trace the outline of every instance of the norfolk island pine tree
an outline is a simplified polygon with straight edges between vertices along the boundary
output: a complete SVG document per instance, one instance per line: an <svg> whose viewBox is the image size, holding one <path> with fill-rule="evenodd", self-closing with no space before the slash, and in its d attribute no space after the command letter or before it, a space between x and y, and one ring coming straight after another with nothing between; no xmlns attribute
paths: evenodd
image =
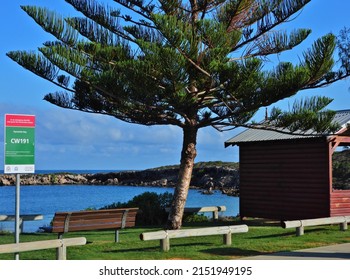
<svg viewBox="0 0 350 280"><path fill-rule="evenodd" d="M289 62L278 62L273 69L266 69L265 63L269 57L292 49L303 42L312 31L308 29L298 29L288 32L276 29L301 11L311 0L231 0L149 1L137 0L133 1L117 0L103 4L93 0L64 0L80 13L83 17L65 17L46 8L30 6L20 7L47 32L54 36L56 40L43 43L38 52L26 51L13 51L6 53L10 58L28 70L60 87L61 91L46 94L44 99L60 107L87 112L109 115L126 122L147 125L175 125L183 130L183 138L179 174L167 228L180 229L196 154L197 133L199 129L209 126L222 130L238 127L254 127L264 129L287 128L291 131L305 131L312 128L321 133L335 131L336 127L332 122L334 112L324 109L332 100L325 97L313 97L295 103L291 111L284 111L273 107L268 121L262 125L250 121L259 108L269 106L280 100L296 95L299 91L323 87L349 76L350 70L347 56L343 56L342 63L335 69L334 54L337 48L337 37L330 33L316 40L302 55L301 60L296 66Z"/></svg>

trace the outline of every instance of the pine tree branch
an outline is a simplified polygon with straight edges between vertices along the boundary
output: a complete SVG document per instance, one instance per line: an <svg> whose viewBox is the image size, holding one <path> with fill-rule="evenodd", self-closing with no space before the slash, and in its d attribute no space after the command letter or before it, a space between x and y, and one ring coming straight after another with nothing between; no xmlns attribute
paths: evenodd
<svg viewBox="0 0 350 280"><path fill-rule="evenodd" d="M343 75L328 81L324 79L323 79L320 81L317 81L311 84L309 84L300 89L301 90L315 89L319 88L326 87L334 83L345 79L346 78L350 77L350 73L347 73ZM323 80L323 83L322 81Z"/></svg>
<svg viewBox="0 0 350 280"><path fill-rule="evenodd" d="M284 5L291 5L284 12L280 11L281 13L277 18L275 15L275 22L269 22L269 20L268 19L269 24L263 25L261 25L259 29L254 36L251 37L232 48L231 52L233 52L255 41L260 37L265 34L269 32L277 26L283 23L287 22L290 17L302 9L310 0L298 0L298 4L291 3L291 1L285 0L286 4ZM270 8L267 12L263 12L261 15L261 19L265 17L268 17L271 12L276 13L276 10L270 10ZM254 22L249 23L253 25ZM296 6L291 6L294 5Z"/></svg>
<svg viewBox="0 0 350 280"><path fill-rule="evenodd" d="M40 26L46 31L62 42L69 46L74 46L78 40L78 32L70 27L65 21L62 16L57 15L57 13L49 10L45 8L36 7L32 6L21 6L22 10L23 10Z"/></svg>
<svg viewBox="0 0 350 280"><path fill-rule="evenodd" d="M91 89L91 104L87 103L86 110L103 108L108 111L115 106L118 117L149 125L158 122L162 124L170 123L185 127L185 123L192 123L194 112L198 113L198 126L202 127L214 124L245 125L250 117L262 106L267 106L279 100L293 95L300 90L325 86L341 79L350 74L339 72L330 77L331 58L334 50L329 42L305 55L306 64L295 67L287 63L281 63L275 70L262 72L262 59L255 58L291 49L306 38L306 33L298 31L290 33L271 32L277 25L286 22L311 0L276 0L272 1L254 0L223 1L219 0L191 0L186 4L179 0L173 1L162 0L147 4L142 0L114 0L141 19L135 19L108 6L94 1L66 0L87 18L64 19L44 9L28 9L28 14L49 33L54 34L62 45L47 44L41 50L47 61L43 62L35 56L32 66L24 66L32 72L73 93L77 99L77 92L68 87L69 80L58 72L64 71L76 78L75 83L81 82ZM238 63L234 63L231 54L233 50L248 47ZM88 38L91 42L78 42L77 36ZM64 104L65 96L57 96L58 104L60 99ZM88 101L89 96L84 97L81 102ZM128 22L132 24L128 27L121 25ZM238 34L241 27L243 36ZM131 51L136 45L137 51ZM257 28L252 27L256 22Z"/></svg>
<svg viewBox="0 0 350 280"><path fill-rule="evenodd" d="M71 88L67 87L62 84L55 81L58 75L58 69L50 62L49 62L39 55L34 53L30 53L23 51L12 51L5 54L10 58L34 74L48 81L61 88L70 92L75 92Z"/></svg>
<svg viewBox="0 0 350 280"><path fill-rule="evenodd" d="M143 1L123 0L112 0L115 2L128 9L150 21L152 21L151 13L153 9L148 8L150 9L145 8L142 4ZM140 9L140 11L134 8L135 7L136 7Z"/></svg>
<svg viewBox="0 0 350 280"><path fill-rule="evenodd" d="M212 78L211 77L211 74L209 73L201 67L195 62L181 49L175 46L174 46L183 56L186 60L198 70L202 73L208 77Z"/></svg>
<svg viewBox="0 0 350 280"><path fill-rule="evenodd" d="M112 16L115 11L108 6L101 5L92 0L85 1L75 0L65 0L70 4L78 11L91 20L109 30L113 33L122 38L130 42L135 43L135 41L129 36L123 32L123 27L119 23L115 16Z"/></svg>

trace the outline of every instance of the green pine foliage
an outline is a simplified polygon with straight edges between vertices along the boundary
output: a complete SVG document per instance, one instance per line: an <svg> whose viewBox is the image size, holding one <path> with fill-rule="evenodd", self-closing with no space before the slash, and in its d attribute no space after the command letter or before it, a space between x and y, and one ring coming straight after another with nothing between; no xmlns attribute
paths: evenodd
<svg viewBox="0 0 350 280"><path fill-rule="evenodd" d="M125 121L149 125L158 124L174 124L182 127L187 125L189 118L195 118L197 128L213 125L217 127L254 126L248 122L259 108L270 105L281 99L295 95L299 91L331 83L349 75L349 67L342 67L343 71L333 70L334 62L333 55L337 41L333 34L328 34L318 40L302 54L303 60L297 65L283 61L270 70L265 69L266 57L292 49L303 42L312 31L308 29L296 29L289 32L275 28L289 20L311 0L288 0L172 1L114 1L113 6L93 1L65 0L83 16L65 17L47 8L31 6L21 7L41 27L57 39L52 42L44 42L38 53L29 51L11 51L7 55L25 68L63 88L64 90L46 94L45 100L65 108L108 114ZM307 108L300 106L298 111L286 112L288 117L280 119L280 114L275 115L281 127L291 127L292 131L309 129L310 123L315 123L318 132L334 130L330 118L309 116L309 110L317 112L323 109L331 100L324 102L322 107L312 105L318 102L318 96L309 101L312 106ZM339 53L346 53L346 31L340 35ZM343 66L347 63L346 55L342 55ZM306 127L301 123L308 116ZM290 117L298 122L291 125Z"/></svg>
<svg viewBox="0 0 350 280"><path fill-rule="evenodd" d="M11 51L7 53L10 58L26 69L58 86L61 90L47 93L43 99L60 107L92 113L106 114L126 122L147 125L175 125L183 130L183 146L181 156L178 182L170 216L172 223L171 228L179 228L186 199L195 157L198 130L211 125L220 131L240 127L254 127L262 129L287 129L288 133L306 133L310 128L319 133L331 133L337 129L332 123L332 113L325 109L332 100L321 97L313 97L298 104L291 111L285 112L275 108L268 122L261 124L253 123L252 118L261 107L267 107L281 100L295 95L302 90L318 88L348 77L350 73L348 32L344 30L337 41L335 34L325 34L299 55L300 61L294 64L289 61L280 61L273 67L268 63L270 59L303 43L310 33L310 29L298 29L288 32L282 29L283 24L292 20L311 0L201 0L179 1L113 0L101 3L97 0L65 0L77 11L77 16L67 17L49 9L32 6L21 7L43 30L55 37L54 41L44 43L37 51ZM340 55L339 65L335 65L334 52Z"/></svg>

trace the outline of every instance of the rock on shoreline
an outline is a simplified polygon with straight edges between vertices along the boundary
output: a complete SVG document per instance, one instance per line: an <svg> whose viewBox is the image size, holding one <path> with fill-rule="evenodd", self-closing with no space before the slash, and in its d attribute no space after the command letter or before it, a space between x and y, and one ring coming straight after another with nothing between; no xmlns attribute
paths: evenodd
<svg viewBox="0 0 350 280"><path fill-rule="evenodd" d="M154 186L173 187L176 183L178 172L178 167L163 167L138 171L129 171L89 174L56 173L46 174L21 175L21 185L117 185L140 186ZM238 195L239 191L239 173L238 168L226 166L200 166L194 168L191 184L191 188L202 189L204 193L209 193L213 190L220 190L224 193L230 195ZM16 185L15 175L0 175L0 186Z"/></svg>

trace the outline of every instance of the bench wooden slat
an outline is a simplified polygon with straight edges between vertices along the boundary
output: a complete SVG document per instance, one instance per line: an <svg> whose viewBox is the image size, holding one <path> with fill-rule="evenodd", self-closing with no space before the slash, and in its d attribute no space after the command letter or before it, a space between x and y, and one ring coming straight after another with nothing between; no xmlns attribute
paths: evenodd
<svg viewBox="0 0 350 280"><path fill-rule="evenodd" d="M86 211L66 212L56 212L55 214L55 218L64 220L67 214L71 213L71 219L77 219L81 218L92 219L99 217L111 217L109 216L118 217L122 217L123 213L128 210L128 213L136 213L138 212L138 208L128 208L130 209L124 208L118 208L120 209L102 210L94 210Z"/></svg>
<svg viewBox="0 0 350 280"><path fill-rule="evenodd" d="M112 208L114 209L109 209L95 210L91 210L73 211L57 212L54 214L61 214L72 213L81 215L94 213L103 214L101 213L106 213L121 212L126 210L133 211L137 211L140 209L138 208Z"/></svg>
<svg viewBox="0 0 350 280"><path fill-rule="evenodd" d="M96 220L93 222L86 221L74 222L70 222L68 227L68 231L76 231L85 230L92 229L90 230L97 229L121 229L122 227L122 222L120 221L105 221L107 220L100 221ZM64 230L64 223L60 223L62 224L55 224L54 223L52 232L63 232ZM125 225L125 227L131 227L135 225L135 219L132 221L127 221Z"/></svg>
<svg viewBox="0 0 350 280"><path fill-rule="evenodd" d="M111 218L118 219L122 218L123 214L124 213L107 214L103 214L101 215L97 213L92 213L88 215L81 215L73 213L71 213L70 220L70 221L81 220L86 220L103 219L107 219ZM64 221L66 218L67 214L63 215L61 215L56 218L59 221Z"/></svg>
<svg viewBox="0 0 350 280"><path fill-rule="evenodd" d="M95 223L93 222L107 223L117 221L121 221L123 216L121 215L119 216L112 217L114 216L108 217L103 216L91 217L79 218L72 216L70 217L69 222L70 224L81 223ZM135 221L136 215L131 213L132 214L128 213L128 215L126 219L129 221ZM62 226L65 222L65 219L55 219L55 223L58 224L62 224Z"/></svg>
<svg viewBox="0 0 350 280"><path fill-rule="evenodd" d="M69 228L68 232L79 231L96 230L109 229L113 229L118 230L116 229L121 229L123 228L116 224L104 224L102 225L96 224L92 225L82 225L74 227L69 227ZM127 227L131 227L135 225L131 223L126 226Z"/></svg>
<svg viewBox="0 0 350 280"><path fill-rule="evenodd" d="M106 218L102 217L104 218L86 219L74 219L76 220L70 219L69 221L69 225L86 224L102 224L107 223L105 224L112 223L120 222L122 221L122 217L116 218L114 217ZM54 226L64 226L65 221L63 220L59 220L61 221L54 221ZM135 216L129 216L126 220L126 221L135 222L136 218Z"/></svg>
<svg viewBox="0 0 350 280"><path fill-rule="evenodd" d="M57 212L54 217L52 231L53 232L59 233L59 239L63 233L73 231L95 230L108 229L116 229L116 241L118 238L118 230L123 228L135 226L136 218L139 208L118 208L117 209L95 210L82 211L70 212Z"/></svg>
<svg viewBox="0 0 350 280"><path fill-rule="evenodd" d="M71 213L70 214L70 219L71 221L78 220L85 220L83 219L89 220L105 218L121 218L123 215L123 213L107 214L90 213L89 215L85 214L86 215L75 214L77 213L73 212ZM64 221L69 213L65 214L58 214L60 215L55 214L55 219L58 221Z"/></svg>

